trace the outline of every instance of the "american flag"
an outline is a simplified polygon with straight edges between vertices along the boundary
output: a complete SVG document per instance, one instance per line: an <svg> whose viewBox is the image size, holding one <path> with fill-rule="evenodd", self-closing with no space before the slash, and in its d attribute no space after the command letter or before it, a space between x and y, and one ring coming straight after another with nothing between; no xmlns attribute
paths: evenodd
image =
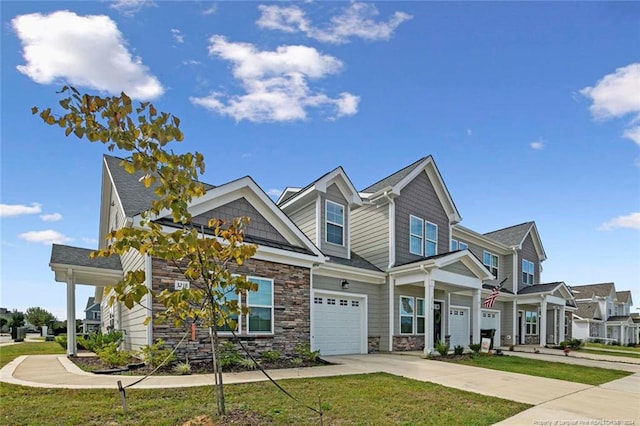
<svg viewBox="0 0 640 426"><path fill-rule="evenodd" d="M506 281L508 277L507 277L494 287L489 295L482 304L483 309L484 308L492 308L495 303L496 300L505 281Z"/></svg>

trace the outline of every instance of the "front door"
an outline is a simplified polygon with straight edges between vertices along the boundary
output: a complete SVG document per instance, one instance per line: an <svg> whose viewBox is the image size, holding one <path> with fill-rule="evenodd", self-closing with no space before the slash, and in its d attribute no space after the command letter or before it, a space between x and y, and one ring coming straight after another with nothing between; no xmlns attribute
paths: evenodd
<svg viewBox="0 0 640 426"><path fill-rule="evenodd" d="M434 311L433 325L434 347L439 341L443 341L441 332L442 328L442 302L434 301L434 308L433 313Z"/></svg>

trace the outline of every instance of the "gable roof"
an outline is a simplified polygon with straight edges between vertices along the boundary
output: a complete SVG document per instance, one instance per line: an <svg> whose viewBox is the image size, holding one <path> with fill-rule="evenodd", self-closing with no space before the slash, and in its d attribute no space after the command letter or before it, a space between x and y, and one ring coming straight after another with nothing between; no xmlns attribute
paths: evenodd
<svg viewBox="0 0 640 426"><path fill-rule="evenodd" d="M546 260L546 255L534 220L520 224L511 226L483 234L484 236L495 240L507 246L521 248L527 236L531 233L532 237L533 243L541 260Z"/></svg>
<svg viewBox="0 0 640 426"><path fill-rule="evenodd" d="M583 319L603 319L599 309L599 304L594 302L576 302L577 310L575 313L575 315Z"/></svg>
<svg viewBox="0 0 640 426"><path fill-rule="evenodd" d="M628 291L622 291L616 292L616 297L618 301L619 302L632 304L632 300L631 291L626 290Z"/></svg>
<svg viewBox="0 0 640 426"><path fill-rule="evenodd" d="M58 244L53 243L52 246L50 264L69 265L84 267L117 271L122 271L122 266L120 257L116 255L108 257L98 257L90 258L90 255L94 250Z"/></svg>
<svg viewBox="0 0 640 426"><path fill-rule="evenodd" d="M537 284L525 287L517 292L521 295L526 294L531 294L542 293L553 292L559 287L565 283L562 282L553 282L551 283Z"/></svg>
<svg viewBox="0 0 640 426"><path fill-rule="evenodd" d="M395 266L391 268L393 272L399 272L412 269L413 267L442 268L460 261L466 267L478 278L484 281L494 278L492 273L488 271L485 265L469 250L465 249L425 257Z"/></svg>
<svg viewBox="0 0 640 426"><path fill-rule="evenodd" d="M315 191L326 193L329 186L335 184L347 201L351 207L362 206L362 199L344 170L340 165L334 169L326 173L303 188L298 190L292 187L287 187L276 202L277 205L284 209L299 199L305 198L305 196L310 195Z"/></svg>
<svg viewBox="0 0 640 426"><path fill-rule="evenodd" d="M328 263L336 263L342 265L379 272L382 270L380 269L368 261L352 251L350 255L350 259L333 256L327 258Z"/></svg>
<svg viewBox="0 0 640 426"><path fill-rule="evenodd" d="M572 286L570 287L575 299L589 299L594 296L601 297L608 297L615 288L615 284L611 282L607 283L592 284Z"/></svg>
<svg viewBox="0 0 640 426"><path fill-rule="evenodd" d="M370 194L369 200L383 198L388 194L397 196L401 194L402 189L411 182L421 173L426 173L429 180L433 186L435 192L447 215L451 223L459 223L462 219L453 200L431 155L420 159L387 177L362 190L363 193Z"/></svg>

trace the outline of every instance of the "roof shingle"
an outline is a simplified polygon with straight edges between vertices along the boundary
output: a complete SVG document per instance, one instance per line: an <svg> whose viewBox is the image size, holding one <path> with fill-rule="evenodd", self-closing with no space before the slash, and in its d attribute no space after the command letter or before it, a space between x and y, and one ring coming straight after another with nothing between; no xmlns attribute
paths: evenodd
<svg viewBox="0 0 640 426"><path fill-rule="evenodd" d="M522 243L527 234L530 230L534 223L531 221L497 230L483 234L486 237L488 237L508 246L516 246Z"/></svg>

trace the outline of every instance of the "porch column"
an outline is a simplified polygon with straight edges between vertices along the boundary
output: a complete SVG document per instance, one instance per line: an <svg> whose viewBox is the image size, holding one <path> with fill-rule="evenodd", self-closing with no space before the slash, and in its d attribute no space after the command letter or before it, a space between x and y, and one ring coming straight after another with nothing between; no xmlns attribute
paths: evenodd
<svg viewBox="0 0 640 426"><path fill-rule="evenodd" d="M73 271L70 267L67 271L67 356L77 356L76 337L76 330L75 326L76 322L75 301L75 279Z"/></svg>
<svg viewBox="0 0 640 426"><path fill-rule="evenodd" d="M396 321L395 312L395 278L390 276L389 279L389 332L388 351L391 352L393 351L394 331L394 321Z"/></svg>
<svg viewBox="0 0 640 426"><path fill-rule="evenodd" d="M472 304L473 308L472 335L472 343L481 343L480 325L481 319L481 289L474 289L472 292L473 298Z"/></svg>
<svg viewBox="0 0 640 426"><path fill-rule="evenodd" d="M558 310L555 306L553 309L553 343L554 345L559 343L558 340L558 314Z"/></svg>
<svg viewBox="0 0 640 426"><path fill-rule="evenodd" d="M542 298L541 307L539 330L540 346L544 347L547 344L546 339L547 329L546 325L547 319L547 302L546 298Z"/></svg>
<svg viewBox="0 0 640 426"><path fill-rule="evenodd" d="M512 337L511 344L515 345L520 344L520 342L517 337L521 333L518 329L518 317L517 300L513 300L512 305Z"/></svg>
<svg viewBox="0 0 640 426"><path fill-rule="evenodd" d="M565 305L560 306L560 318L561 316L560 325L560 342L565 341L566 339L565 331L566 321L566 314Z"/></svg>
<svg viewBox="0 0 640 426"><path fill-rule="evenodd" d="M424 354L428 355L434 351L434 326L433 322L434 318L434 311L433 307L434 303L434 292L435 282L430 279L430 274L426 274L424 281L425 294L424 296L427 309L426 312L428 321L425 321L425 337Z"/></svg>

